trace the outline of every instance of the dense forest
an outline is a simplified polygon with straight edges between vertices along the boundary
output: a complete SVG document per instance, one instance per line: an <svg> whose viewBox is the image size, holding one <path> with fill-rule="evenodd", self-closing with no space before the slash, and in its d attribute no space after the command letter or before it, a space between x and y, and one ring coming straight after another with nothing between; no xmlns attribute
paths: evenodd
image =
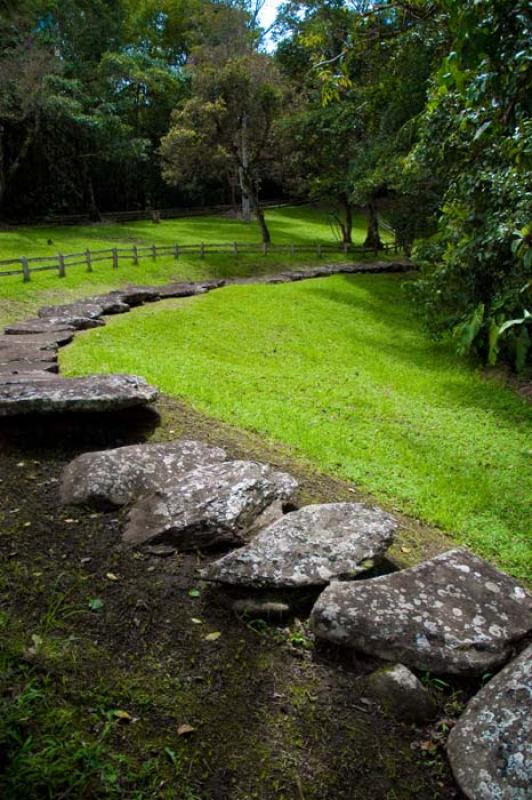
<svg viewBox="0 0 532 800"><path fill-rule="evenodd" d="M451 332L461 353L474 350L492 364L502 355L522 369L530 352L529 317L532 260L531 101L532 25L528 0L382 0L311 0L282 4L274 27L266 33L259 25L262 0L24 0L3 4L0 20L0 213L5 220L44 218L57 212L85 212L96 222L104 211L231 203L248 219L255 214L265 242L271 238L261 206L264 197L286 197L323 203L332 209L339 237L350 243L354 208L368 210L367 245L379 249L381 222L390 225L407 256L413 252L423 274L411 290L433 333Z"/></svg>

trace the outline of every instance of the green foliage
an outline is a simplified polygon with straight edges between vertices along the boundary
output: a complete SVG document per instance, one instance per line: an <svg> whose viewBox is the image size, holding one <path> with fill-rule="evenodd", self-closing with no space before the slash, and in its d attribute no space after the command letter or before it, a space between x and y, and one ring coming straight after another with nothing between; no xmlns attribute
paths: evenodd
<svg viewBox="0 0 532 800"><path fill-rule="evenodd" d="M504 321L515 318L530 303L532 192L532 123L529 118L532 51L532 29L526 1L503 4L491 1L443 2L452 38L451 49L436 74L426 110L422 118L421 137L409 157L407 176L423 182L429 173L439 175L446 187L436 237L418 247L417 254L425 270L422 278L412 290L434 334L452 331L460 352L471 351L493 364L499 356L512 361L518 370L524 367L528 342L527 326L505 335Z"/></svg>

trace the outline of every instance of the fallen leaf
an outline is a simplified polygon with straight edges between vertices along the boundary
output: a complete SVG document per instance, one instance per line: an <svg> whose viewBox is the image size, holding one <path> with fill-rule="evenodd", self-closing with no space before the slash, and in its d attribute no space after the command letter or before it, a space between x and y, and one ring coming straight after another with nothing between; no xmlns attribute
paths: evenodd
<svg viewBox="0 0 532 800"><path fill-rule="evenodd" d="M405 553L409 553L411 552L411 548L403 547L401 547L401 552Z"/></svg>
<svg viewBox="0 0 532 800"><path fill-rule="evenodd" d="M216 631L206 635L205 638L206 641L215 641L222 636L221 632Z"/></svg>
<svg viewBox="0 0 532 800"><path fill-rule="evenodd" d="M194 727L190 725L185 723L180 725L177 730L178 736L183 736L188 735L196 731Z"/></svg>
<svg viewBox="0 0 532 800"><path fill-rule="evenodd" d="M197 618L191 618L191 622L198 625L203 624L203 622L201 619Z"/></svg>
<svg viewBox="0 0 532 800"><path fill-rule="evenodd" d="M112 716L119 720L124 721L132 721L132 717L131 716L127 711L117 709L112 711Z"/></svg>
<svg viewBox="0 0 532 800"><path fill-rule="evenodd" d="M99 598L94 598L89 601L89 607L91 611L95 612L99 612L104 608L104 604L102 600Z"/></svg>
<svg viewBox="0 0 532 800"><path fill-rule="evenodd" d="M194 598L198 598L200 595L200 593L198 589L193 589L195 588L191 589L188 592L189 597Z"/></svg>
<svg viewBox="0 0 532 800"><path fill-rule="evenodd" d="M106 574L107 579L108 579L112 581L117 581L120 579L113 573L110 572Z"/></svg>

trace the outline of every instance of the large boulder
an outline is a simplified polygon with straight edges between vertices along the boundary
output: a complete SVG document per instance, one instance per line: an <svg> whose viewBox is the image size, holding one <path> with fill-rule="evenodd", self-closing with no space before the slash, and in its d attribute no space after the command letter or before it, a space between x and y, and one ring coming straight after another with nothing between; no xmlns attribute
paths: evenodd
<svg viewBox="0 0 532 800"><path fill-rule="evenodd" d="M529 800L532 795L532 644L493 678L470 702L449 736L447 752L455 778L466 796L472 800Z"/></svg>
<svg viewBox="0 0 532 800"><path fill-rule="evenodd" d="M60 488L61 501L66 504L91 505L99 507L118 507L132 502L142 495L149 494L173 482L179 481L189 472L197 467L227 460L225 450L194 441L182 440L163 444L142 444L83 454L70 463L63 472Z"/></svg>
<svg viewBox="0 0 532 800"><path fill-rule="evenodd" d="M368 569L374 558L382 555L391 544L396 525L392 517L379 509L369 508L357 503L335 503L320 505L310 505L286 515L262 531L247 545L212 563L200 573L205 580L252 588L296 588L308 586L324 586L335 578L349 579Z"/></svg>
<svg viewBox="0 0 532 800"><path fill-rule="evenodd" d="M352 582L334 582L320 596L312 612L312 626L318 637L388 660L397 661L415 668L439 673L480 674L497 668L508 659L514 645L532 629L532 605L530 595L510 577L483 560L462 549L455 549L440 555L415 567L369 580Z"/></svg>
<svg viewBox="0 0 532 800"><path fill-rule="evenodd" d="M284 505L293 501L298 483L288 474L276 471L268 465L244 461L234 461L200 467L187 474L183 479L139 501L130 512L129 520L123 539L130 546L157 542L174 544L180 549L198 549L211 546L230 546L243 544L253 531L280 516Z"/></svg>
<svg viewBox="0 0 532 800"><path fill-rule="evenodd" d="M87 412L112 411L152 403L157 397L157 391L146 383L142 378L126 375L107 375L76 378L65 378L34 381L23 380L19 382L4 383L0 384L0 417L33 413L41 414L61 412Z"/></svg>

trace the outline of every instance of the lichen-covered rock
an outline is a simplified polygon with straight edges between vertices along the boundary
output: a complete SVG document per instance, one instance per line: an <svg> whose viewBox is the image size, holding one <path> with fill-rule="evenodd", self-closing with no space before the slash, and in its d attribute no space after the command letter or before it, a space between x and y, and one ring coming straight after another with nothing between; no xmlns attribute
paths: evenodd
<svg viewBox="0 0 532 800"><path fill-rule="evenodd" d="M38 317L47 319L52 318L58 320L63 320L67 321L72 318L81 318L98 319L103 315L104 311L103 306L88 302L77 302L69 304L52 306L43 306L38 310Z"/></svg>
<svg viewBox="0 0 532 800"><path fill-rule="evenodd" d="M110 315L126 313L130 310L130 306L112 294L105 294L86 298L82 301L85 303L94 304L101 307L105 315Z"/></svg>
<svg viewBox="0 0 532 800"><path fill-rule="evenodd" d="M59 370L57 360L33 360L29 358L3 362L0 358L0 375L16 375L32 371L58 374Z"/></svg>
<svg viewBox="0 0 532 800"><path fill-rule="evenodd" d="M163 444L142 444L83 454L70 463L63 472L60 488L61 501L66 504L91 505L99 507L118 507L132 502L140 497L181 479L189 472L197 467L227 460L225 450L194 441L182 440Z"/></svg>
<svg viewBox="0 0 532 800"><path fill-rule="evenodd" d="M334 503L321 505L310 505L288 514L262 531L247 545L210 564L201 574L206 580L253 588L282 588L326 585L334 578L350 579L373 565L371 560L383 554L391 543L396 525L392 517L379 509L369 508L357 503Z"/></svg>
<svg viewBox="0 0 532 800"><path fill-rule="evenodd" d="M144 405L153 402L157 397L157 391L146 383L144 379L135 376L121 375L106 375L75 378L63 378L46 381L26 381L0 384L0 417L32 413L41 414L63 412L88 412L109 411Z"/></svg>
<svg viewBox="0 0 532 800"><path fill-rule="evenodd" d="M161 299L187 297L195 295L202 292L196 283L172 283L157 287L159 295Z"/></svg>
<svg viewBox="0 0 532 800"><path fill-rule="evenodd" d="M414 668L431 670L438 673L477 674L496 668L507 660L514 644L525 636L532 628L532 605L530 595L510 577L483 560L464 550L455 548L415 567L369 580L352 582L333 582L320 596L312 612L312 626L319 637L389 660L398 661Z"/></svg>
<svg viewBox="0 0 532 800"><path fill-rule="evenodd" d="M123 541L131 545L160 542L174 544L180 549L197 549L217 545L236 545L244 543L253 530L272 521L281 515L283 504L293 501L298 483L288 474L276 471L267 465L244 461L233 461L201 467L190 472L181 480L139 501L131 510Z"/></svg>
<svg viewBox="0 0 532 800"><path fill-rule="evenodd" d="M371 674L368 680L368 687L371 694L378 699L385 711L402 721L419 725L426 723L435 716L437 709L436 703L429 692L420 681L408 668L401 664L394 664L377 670Z"/></svg>
<svg viewBox="0 0 532 800"><path fill-rule="evenodd" d="M491 680L470 702L449 736L447 752L455 778L466 796L472 800L529 800L532 796L532 644Z"/></svg>

